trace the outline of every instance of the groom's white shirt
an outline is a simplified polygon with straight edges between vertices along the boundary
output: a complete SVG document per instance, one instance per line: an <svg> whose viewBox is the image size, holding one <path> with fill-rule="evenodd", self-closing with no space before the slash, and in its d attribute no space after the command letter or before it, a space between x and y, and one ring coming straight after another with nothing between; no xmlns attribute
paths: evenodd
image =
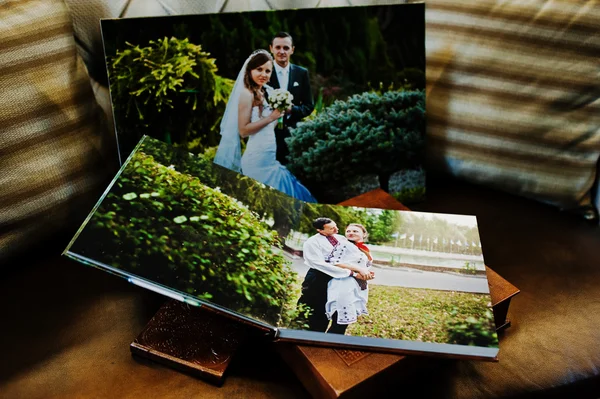
<svg viewBox="0 0 600 399"><path fill-rule="evenodd" d="M325 236L319 233L318 233L306 240L303 246L303 255L305 264L310 267L318 270L334 278L340 278L347 277L353 273L349 270L338 267L324 260L333 252L333 246ZM348 242L348 240L343 236L336 234L334 236L338 241L339 243Z"/></svg>

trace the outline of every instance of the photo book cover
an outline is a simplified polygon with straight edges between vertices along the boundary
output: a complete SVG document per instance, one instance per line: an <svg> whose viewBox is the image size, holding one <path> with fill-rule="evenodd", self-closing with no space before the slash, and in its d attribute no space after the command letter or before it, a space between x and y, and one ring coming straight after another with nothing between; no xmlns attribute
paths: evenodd
<svg viewBox="0 0 600 399"><path fill-rule="evenodd" d="M276 340L398 353L412 353L487 360L496 360L498 344L477 222L474 216L437 214L312 203L299 200L249 177L214 163L210 155L193 153L145 135L139 142L65 251L66 255L78 261L116 274L136 284L193 305L206 306L263 329Z"/></svg>
<svg viewBox="0 0 600 399"><path fill-rule="evenodd" d="M143 135L172 144L257 180L290 196L308 202L337 203L380 187L407 206L425 199L425 5L421 3L264 11L101 20L101 25L120 159L124 162Z"/></svg>

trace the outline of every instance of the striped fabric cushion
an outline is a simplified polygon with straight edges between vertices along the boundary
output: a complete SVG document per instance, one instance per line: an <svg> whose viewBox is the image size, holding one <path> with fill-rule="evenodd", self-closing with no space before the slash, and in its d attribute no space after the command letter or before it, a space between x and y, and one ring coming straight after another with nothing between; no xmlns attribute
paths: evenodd
<svg viewBox="0 0 600 399"><path fill-rule="evenodd" d="M519 0L467 2L433 0L427 2L426 16L428 146L433 166L465 179L531 197L566 208L589 207L594 198L593 192L600 152L600 9L594 1L573 2L566 0L534 2L524 2Z"/></svg>
<svg viewBox="0 0 600 399"><path fill-rule="evenodd" d="M90 75L95 79L106 85L108 85L99 20L103 18L126 18L146 16L159 16L183 14L196 14L215 13L221 11L227 0L200 1L196 0L123 0L119 1L109 0L64 0L71 11L75 35L77 39L78 48L88 68ZM234 3L243 4L249 0L234 0Z"/></svg>
<svg viewBox="0 0 600 399"><path fill-rule="evenodd" d="M97 189L105 185L110 158L100 156L111 150L103 140L114 140L102 124L101 114L95 102L85 68L77 54L68 10L61 0L17 0L13 1L0 1L0 228L0 259L4 259L66 227L76 228L97 198ZM85 195L95 190L93 197ZM55 248L58 254L63 248Z"/></svg>

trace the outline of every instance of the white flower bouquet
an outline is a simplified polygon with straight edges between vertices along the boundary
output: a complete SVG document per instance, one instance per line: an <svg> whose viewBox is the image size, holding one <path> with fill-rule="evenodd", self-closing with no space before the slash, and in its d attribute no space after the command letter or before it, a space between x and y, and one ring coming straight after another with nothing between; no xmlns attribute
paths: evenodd
<svg viewBox="0 0 600 399"><path fill-rule="evenodd" d="M293 95L288 91L279 87L278 89L273 89L268 92L268 103L270 107L274 110L278 110L284 112L292 106ZM283 128L283 114L278 121L278 127L279 129Z"/></svg>

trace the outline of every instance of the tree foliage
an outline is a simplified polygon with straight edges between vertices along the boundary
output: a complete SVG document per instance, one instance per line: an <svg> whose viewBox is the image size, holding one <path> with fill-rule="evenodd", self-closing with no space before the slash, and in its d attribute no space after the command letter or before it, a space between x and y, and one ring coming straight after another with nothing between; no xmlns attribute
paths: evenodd
<svg viewBox="0 0 600 399"><path fill-rule="evenodd" d="M344 206L336 205L307 203L304 207L298 229L299 233L314 234L315 230L311 223L318 217L327 217L335 221L342 236L348 224L355 223L363 224L369 233L367 242L375 244L384 244L393 240L392 234L399 229L402 222L402 217L400 213L392 210L377 210L366 208Z"/></svg>
<svg viewBox="0 0 600 399"><path fill-rule="evenodd" d="M311 203L306 203L304 206L299 224L298 231L311 235L317 232L312 225L312 223L315 219L321 217L326 217L335 221L342 234L346 226L351 223L363 223L365 219L363 214L355 208L343 206L335 205Z"/></svg>
<svg viewBox="0 0 600 399"><path fill-rule="evenodd" d="M197 42L203 44L219 61L224 76L235 76L244 60L251 52L259 48L268 49L274 35L280 31L287 31L292 35L295 48L292 62L307 68L312 79L313 94L323 87L327 90L341 87L338 98L345 98L354 93L367 90L369 84L375 85L408 82L414 89L424 89L423 71L425 66L423 5L417 4L400 7L365 7L283 10L275 12L236 13L206 16L206 25L211 28L196 32L190 29L187 35Z"/></svg>
<svg viewBox="0 0 600 399"><path fill-rule="evenodd" d="M425 244L422 242L418 243L419 237L423 237L424 241L428 237L431 239L438 238L437 245L432 243L431 247L437 251L456 252L462 252L474 254L481 254L482 252L479 246L480 240L479 230L477 226L470 226L454 223L442 217L434 215L432 218L426 218L414 212L404 213L403 222L398 229L399 234L414 235L415 239L414 243L420 248ZM405 237L404 246L413 246ZM455 245L459 240L463 246ZM451 245L450 240L455 242ZM473 243L477 244L474 247Z"/></svg>
<svg viewBox="0 0 600 399"><path fill-rule="evenodd" d="M398 229L399 223L399 214L397 211L387 210L383 210L378 216L377 218L371 218L367 223L365 227L369 230L369 242L376 243L387 243L393 239L392 234Z"/></svg>

